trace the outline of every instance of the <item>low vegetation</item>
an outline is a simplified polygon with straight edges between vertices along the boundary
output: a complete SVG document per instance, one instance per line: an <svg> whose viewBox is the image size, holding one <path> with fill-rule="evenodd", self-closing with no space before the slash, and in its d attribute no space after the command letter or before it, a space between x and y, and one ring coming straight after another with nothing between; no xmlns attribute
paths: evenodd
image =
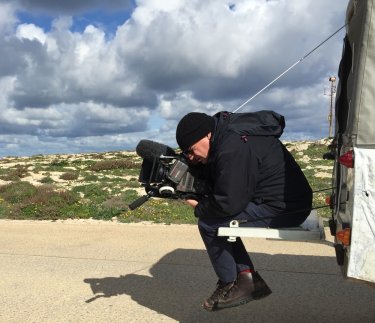
<svg viewBox="0 0 375 323"><path fill-rule="evenodd" d="M112 152L104 153L69 155L53 155L26 157L8 157L0 159L0 218L13 219L93 219L116 220L124 222L130 222L149 221L157 223L196 223L195 219L191 208L177 200L163 199L151 199L136 210L131 211L128 206L132 202L145 193L143 188L139 186L138 179L142 160L132 152ZM331 183L332 161L323 160L322 156L327 150L328 140L324 140L316 142L285 143L287 147L295 157L308 179L314 191L314 207L325 206L325 198L330 192ZM327 218L330 214L329 208L321 208L317 212L322 216Z"/></svg>

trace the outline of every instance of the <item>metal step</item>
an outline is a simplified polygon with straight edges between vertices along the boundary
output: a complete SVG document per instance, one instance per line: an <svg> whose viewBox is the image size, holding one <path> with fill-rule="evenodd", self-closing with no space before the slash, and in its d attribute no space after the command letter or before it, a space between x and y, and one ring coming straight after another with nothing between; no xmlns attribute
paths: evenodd
<svg viewBox="0 0 375 323"><path fill-rule="evenodd" d="M298 227L274 229L275 228L241 227L239 221L235 220L231 221L229 227L219 227L218 232L218 236L227 236L229 242L235 242L237 237L265 238L274 239L290 240L294 241L297 240L304 241L325 240L325 233L322 219L317 214L317 210L312 210L306 221Z"/></svg>

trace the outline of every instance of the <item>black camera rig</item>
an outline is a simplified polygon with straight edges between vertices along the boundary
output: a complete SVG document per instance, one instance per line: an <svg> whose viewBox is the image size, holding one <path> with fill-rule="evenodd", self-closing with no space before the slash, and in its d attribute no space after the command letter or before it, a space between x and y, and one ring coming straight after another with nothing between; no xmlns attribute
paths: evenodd
<svg viewBox="0 0 375 323"><path fill-rule="evenodd" d="M136 149L138 155L143 158L139 179L140 184L145 187L146 195L139 198L130 204L129 207L132 210L140 206L152 197L174 199L194 199L198 200L208 193L208 186L206 180L205 165L192 165L186 157L182 153L178 154L171 148L162 144L147 140L141 140Z"/></svg>

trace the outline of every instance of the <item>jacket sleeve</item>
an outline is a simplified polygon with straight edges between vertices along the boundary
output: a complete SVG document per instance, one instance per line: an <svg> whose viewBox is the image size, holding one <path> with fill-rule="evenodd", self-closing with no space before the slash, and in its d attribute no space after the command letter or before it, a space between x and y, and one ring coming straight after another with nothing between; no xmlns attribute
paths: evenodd
<svg viewBox="0 0 375 323"><path fill-rule="evenodd" d="M253 197L256 186L259 167L259 160L251 150L247 142L245 143L237 137L229 139L222 143L220 150L215 154L216 156L212 166L214 170L212 176L213 186L213 190L211 194L199 202L195 209L195 216L200 217L221 217L234 215L242 211Z"/></svg>

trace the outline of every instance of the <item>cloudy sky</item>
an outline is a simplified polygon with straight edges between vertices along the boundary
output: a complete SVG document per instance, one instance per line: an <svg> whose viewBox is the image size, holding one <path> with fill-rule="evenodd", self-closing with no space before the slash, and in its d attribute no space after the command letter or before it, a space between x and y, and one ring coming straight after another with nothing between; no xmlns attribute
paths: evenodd
<svg viewBox="0 0 375 323"><path fill-rule="evenodd" d="M39 154L93 152L134 149L140 139L149 139L175 147L175 128L179 119L188 112L199 111L211 114L224 110L233 111L240 105L337 30L344 25L347 0L151 0L0 0L0 156L29 156ZM329 86L329 76L337 74L344 34L343 29L326 43L239 111L247 112L265 109L275 110L286 117L287 125L282 140L316 139L328 136L329 97L323 93Z"/></svg>

